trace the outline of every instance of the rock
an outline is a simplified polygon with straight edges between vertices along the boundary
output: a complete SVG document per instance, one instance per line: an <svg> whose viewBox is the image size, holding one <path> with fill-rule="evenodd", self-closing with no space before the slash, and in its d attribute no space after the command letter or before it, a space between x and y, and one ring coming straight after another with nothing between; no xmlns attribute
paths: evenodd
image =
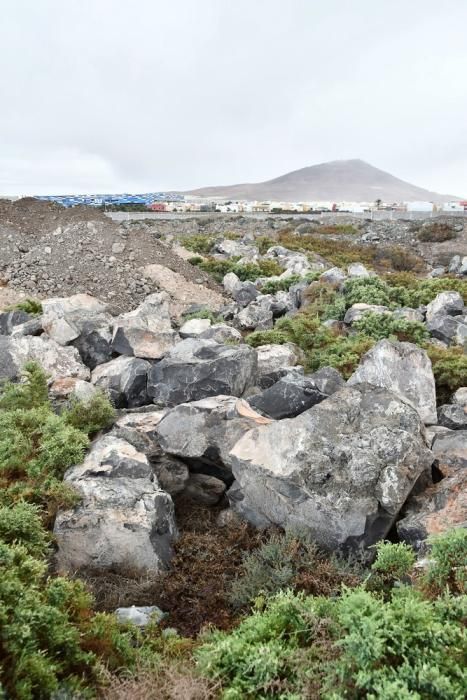
<svg viewBox="0 0 467 700"><path fill-rule="evenodd" d="M462 405L443 405L438 410L438 423L441 425L453 430L458 430L467 429L467 408Z"/></svg>
<svg viewBox="0 0 467 700"><path fill-rule="evenodd" d="M314 375L304 376L296 374L288 374L260 394L249 399L250 406L273 419L282 419L296 416L320 402L339 389L344 385L344 381L338 372L330 368L325 368Z"/></svg>
<svg viewBox="0 0 467 700"><path fill-rule="evenodd" d="M265 330L273 328L273 299L272 295L260 295L237 314L235 319L235 323L240 330Z"/></svg>
<svg viewBox="0 0 467 700"><path fill-rule="evenodd" d="M107 305L95 298L87 294L77 294L69 297L58 297L46 299L42 303L43 310L42 325L46 334L61 345L72 345L77 348L85 364L92 369L99 364L108 361L111 357L111 343L113 319L107 310Z"/></svg>
<svg viewBox="0 0 467 700"><path fill-rule="evenodd" d="M148 359L160 359L173 347L179 339L178 334L172 329L169 308L170 297L165 291L149 295L140 306L135 310L122 315L115 319L114 332L112 340L112 347L113 351L120 354Z"/></svg>
<svg viewBox="0 0 467 700"><path fill-rule="evenodd" d="M412 322L418 322L422 323L424 320L424 316L423 312L419 309L415 309L408 307L397 308L393 313L394 318L402 318Z"/></svg>
<svg viewBox="0 0 467 700"><path fill-rule="evenodd" d="M453 256L449 264L448 271L451 273L457 273L459 270L461 266L461 257L458 255L454 255L456 256Z"/></svg>
<svg viewBox="0 0 467 700"><path fill-rule="evenodd" d="M194 319L186 320L179 330L180 337L183 339L191 337L201 337L204 332L210 328L211 324L211 319Z"/></svg>
<svg viewBox="0 0 467 700"><path fill-rule="evenodd" d="M430 324L436 317L443 316L456 316L465 313L465 307L463 299L459 292L453 291L439 293L433 301L428 304L426 314L427 323Z"/></svg>
<svg viewBox="0 0 467 700"><path fill-rule="evenodd" d="M380 341L364 355L360 364L348 381L348 385L367 383L377 386L385 387L410 404L417 410L422 421L428 424L437 422L435 383L431 364L426 351L413 344L404 342L392 342L385 339Z"/></svg>
<svg viewBox="0 0 467 700"><path fill-rule="evenodd" d="M351 306L346 312L343 320L345 324L350 325L361 319L364 315L368 313L385 314L391 314L391 312L386 306L366 304L367 303L356 303Z"/></svg>
<svg viewBox="0 0 467 700"><path fill-rule="evenodd" d="M225 482L213 476L200 473L196 474L191 474L187 483L184 495L191 500L206 505L216 505L225 493L226 487Z"/></svg>
<svg viewBox="0 0 467 700"><path fill-rule="evenodd" d="M211 467L210 473L230 484L232 480L228 457L229 451L242 435L259 421L265 420L249 408L248 404L232 396L220 395L180 405L167 412L156 428L161 448L168 454L178 456L189 462L192 469L196 469L200 464L204 465L203 472L207 472L206 465Z"/></svg>
<svg viewBox="0 0 467 700"><path fill-rule="evenodd" d="M359 263L351 263L347 269L347 273L350 278L361 277L371 277L370 273L364 265Z"/></svg>
<svg viewBox="0 0 467 700"><path fill-rule="evenodd" d="M239 288L240 288L242 283L236 274L232 272L228 272L224 277L222 282L224 289L227 293L231 295Z"/></svg>
<svg viewBox="0 0 467 700"><path fill-rule="evenodd" d="M232 296L235 301L239 306L244 307L248 306L252 302L259 296L259 292L254 283L250 281L246 281L244 282L240 282L238 286L232 291Z"/></svg>
<svg viewBox="0 0 467 700"><path fill-rule="evenodd" d="M227 527L231 528L241 526L242 520L237 513L230 508L225 509L221 510L216 520L217 526L222 528Z"/></svg>
<svg viewBox="0 0 467 700"><path fill-rule="evenodd" d="M319 280L321 283L325 283L329 285L335 289L341 289L347 277L346 273L342 269L338 267L333 267L326 271L320 276Z"/></svg>
<svg viewBox="0 0 467 700"><path fill-rule="evenodd" d="M55 523L54 532L58 547L57 562L59 570L73 572L85 568L129 568L158 572L164 568L171 556L171 544L176 534L173 506L170 496L161 490L154 478L147 458L124 440L108 435L95 440L83 463L68 470L65 475L65 482L76 489L83 498L73 509L59 511Z"/></svg>
<svg viewBox="0 0 467 700"><path fill-rule="evenodd" d="M154 621L158 623L164 619L167 615L158 606L133 606L129 607L123 607L116 609L115 613L117 618L120 623L125 624L129 623L139 627L143 627Z"/></svg>
<svg viewBox="0 0 467 700"><path fill-rule="evenodd" d="M138 358L121 356L95 368L92 373L91 378L92 383L106 392L116 408L137 407L150 403L147 393L148 372L151 366L148 361Z"/></svg>
<svg viewBox="0 0 467 700"><path fill-rule="evenodd" d="M440 266L431 270L431 271L429 275L431 278L437 278L442 277L444 276L446 272L446 268L441 266Z"/></svg>
<svg viewBox="0 0 467 700"><path fill-rule="evenodd" d="M259 253L258 248L253 245L249 245L240 240L222 239L224 240L219 241L214 244L214 252L230 258L239 256L251 260L256 259Z"/></svg>
<svg viewBox="0 0 467 700"><path fill-rule="evenodd" d="M286 528L303 528L309 532L318 545L330 551L368 547L386 536L419 475L431 465L433 458L423 441L422 426L417 412L408 404L386 389L367 385L343 388L324 401L296 417L253 428L242 436L230 452L231 467L236 481L228 493L231 507L244 518L258 526L275 525Z"/></svg>
<svg viewBox="0 0 467 700"><path fill-rule="evenodd" d="M21 324L15 325L11 328L11 335L14 336L18 335L23 336L31 335L32 336L37 336L43 334L42 319L41 315L29 318L31 319Z"/></svg>
<svg viewBox="0 0 467 700"><path fill-rule="evenodd" d="M420 493L415 494L410 497L404 509L404 516L397 524L397 531L400 538L409 543L416 549L422 551L426 550L426 539L431 535L439 534L456 527L467 527L467 430L448 431L435 437L432 448L436 461L437 470L442 479L431 485Z"/></svg>
<svg viewBox="0 0 467 700"><path fill-rule="evenodd" d="M457 390L452 397L452 403L457 404L463 406L467 406L467 387L462 387L458 389Z"/></svg>
<svg viewBox="0 0 467 700"><path fill-rule="evenodd" d="M90 371L81 361L78 351L71 347L63 347L51 339L43 336L39 337L31 336L6 336L0 335L0 380L17 380L20 376L25 363L32 361L36 362L41 366L52 381L64 377L74 377L85 380L89 379Z"/></svg>
<svg viewBox="0 0 467 700"><path fill-rule="evenodd" d="M66 377L64 378L59 378L53 382L49 390L51 397L58 399L74 399L80 401L88 402L100 391L94 385L84 380L71 377Z"/></svg>
<svg viewBox="0 0 467 700"><path fill-rule="evenodd" d="M220 344L233 343L237 343L242 341L242 334L236 329L226 324L213 324L198 337L204 339L211 339Z"/></svg>
<svg viewBox="0 0 467 700"><path fill-rule="evenodd" d="M31 320L31 316L27 313L23 311L19 310L11 311L0 313L0 335L10 335L15 327L25 323Z"/></svg>
<svg viewBox="0 0 467 700"><path fill-rule="evenodd" d="M241 396L248 387L254 385L256 377L257 361L256 352L248 345L221 345L212 340L186 339L181 342L161 361L151 368L148 379L148 395L158 404L170 406L221 394Z"/></svg>
<svg viewBox="0 0 467 700"><path fill-rule="evenodd" d="M294 252L282 246L274 246L269 248L265 256L266 259L273 259L286 271L280 275L281 278L285 278L296 274L302 276L311 271L320 269L324 269L324 264L318 263L312 265L305 254Z"/></svg>
<svg viewBox="0 0 467 700"><path fill-rule="evenodd" d="M112 254L116 255L119 254L123 253L125 251L126 245L124 241L116 241L112 246Z"/></svg>
<svg viewBox="0 0 467 700"><path fill-rule="evenodd" d="M276 383L280 378L288 373L290 369L298 364L301 358L301 351L294 343L287 343L282 345L270 344L257 347L258 379L258 383L261 388L265 389Z"/></svg>
<svg viewBox="0 0 467 700"><path fill-rule="evenodd" d="M292 294L286 291L280 290L273 295L272 301L270 307L274 319L279 318L295 310L295 300Z"/></svg>
<svg viewBox="0 0 467 700"><path fill-rule="evenodd" d="M463 345L467 337L467 317L444 315L438 314L431 318L427 323L427 327L433 337L447 344L456 344Z"/></svg>
<svg viewBox="0 0 467 700"><path fill-rule="evenodd" d="M143 412L131 412L120 417L115 423L110 434L127 441L146 456L156 476L161 488L172 496L180 494L184 490L189 477L188 468L184 462L164 453L160 445L157 430L157 426L167 413L166 411L147 411Z"/></svg>

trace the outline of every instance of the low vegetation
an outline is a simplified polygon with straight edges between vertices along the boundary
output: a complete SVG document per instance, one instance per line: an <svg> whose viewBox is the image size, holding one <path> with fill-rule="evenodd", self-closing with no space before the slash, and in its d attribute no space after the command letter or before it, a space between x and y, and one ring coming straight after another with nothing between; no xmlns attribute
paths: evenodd
<svg viewBox="0 0 467 700"><path fill-rule="evenodd" d="M41 302L35 299L27 298L7 308L7 310L20 310L32 315L42 315L42 308Z"/></svg>
<svg viewBox="0 0 467 700"><path fill-rule="evenodd" d="M268 259L262 259L257 262L249 262L241 263L238 259L232 258L228 260L210 257L206 258L197 257L189 258L189 262L197 266L204 271L210 274L216 281L221 282L223 278L227 273L232 272L236 274L241 281L254 281L260 277L269 277L279 275L284 271L276 261Z"/></svg>
<svg viewBox="0 0 467 700"><path fill-rule="evenodd" d="M417 235L418 239L423 242L442 242L455 239L457 235L456 231L449 225L445 223L433 222L434 223L426 224L419 228Z"/></svg>

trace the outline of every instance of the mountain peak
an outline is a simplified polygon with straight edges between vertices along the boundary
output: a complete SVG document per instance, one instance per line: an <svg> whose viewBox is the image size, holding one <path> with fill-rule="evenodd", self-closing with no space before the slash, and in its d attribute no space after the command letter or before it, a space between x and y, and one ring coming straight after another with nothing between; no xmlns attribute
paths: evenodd
<svg viewBox="0 0 467 700"><path fill-rule="evenodd" d="M229 186L217 186L198 189L190 192L199 196L252 200L301 201L342 201L371 202L377 199L381 199L386 202L423 201L441 202L457 198L452 195L445 195L433 192L404 181L360 159L335 160L308 166L285 174L265 182L236 184Z"/></svg>

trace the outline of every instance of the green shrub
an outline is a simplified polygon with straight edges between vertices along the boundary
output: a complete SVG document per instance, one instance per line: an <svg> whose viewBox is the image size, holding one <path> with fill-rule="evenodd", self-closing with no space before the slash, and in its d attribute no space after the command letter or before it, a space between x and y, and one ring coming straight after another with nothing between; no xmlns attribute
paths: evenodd
<svg viewBox="0 0 467 700"><path fill-rule="evenodd" d="M87 401L73 400L69 409L62 415L67 424L83 432L87 435L92 435L100 430L110 426L114 420L115 416L115 410L104 393L98 392Z"/></svg>
<svg viewBox="0 0 467 700"><path fill-rule="evenodd" d="M452 227L444 223L434 222L432 223L423 225L418 232L418 240L425 242L441 242L454 239L458 236Z"/></svg>
<svg viewBox="0 0 467 700"><path fill-rule="evenodd" d="M215 313L209 309L202 309L192 313L185 314L183 317L184 321L195 319L209 319L213 325L215 324L223 322L223 317Z"/></svg>
<svg viewBox="0 0 467 700"><path fill-rule="evenodd" d="M364 314L361 319L357 321L353 324L352 329L377 341L386 338L393 338L397 340L415 343L420 345L429 339L429 333L425 325L421 322L410 321L404 318L396 317L390 314L368 312Z"/></svg>
<svg viewBox="0 0 467 700"><path fill-rule="evenodd" d="M347 280L344 285L343 292L345 296L346 304L348 308L357 303L362 303L378 305L389 306L391 302L389 286L383 280L376 276L372 277L358 277Z"/></svg>
<svg viewBox="0 0 467 700"><path fill-rule="evenodd" d="M432 536L428 541L430 548L429 558L430 562L423 581L431 590L439 594L447 588L453 593L463 594L467 593L467 529L459 528L447 532L441 535Z"/></svg>
<svg viewBox="0 0 467 700"><path fill-rule="evenodd" d="M426 349L432 363L436 386L437 401L441 405L448 402L451 396L458 388L467 386L467 358L462 347L456 347L444 348L428 343Z"/></svg>
<svg viewBox="0 0 467 700"><path fill-rule="evenodd" d="M359 233L358 229L354 225L350 224L345 224L327 225L323 224L316 231L316 233L332 235L355 235Z"/></svg>
<svg viewBox="0 0 467 700"><path fill-rule="evenodd" d="M4 506L0 506L0 542L4 544L18 544L23 546L29 555L40 557L44 556L47 552L50 542L50 538L44 528L39 509L34 505L20 502L10 507Z"/></svg>
<svg viewBox="0 0 467 700"><path fill-rule="evenodd" d="M196 265L204 271L212 275L216 281L221 282L224 276L229 272L233 272L238 276L241 281L254 281L261 277L269 277L279 275L284 271L275 260L264 259L257 262L252 262L240 263L238 259L232 258L228 260L213 258L201 259L191 258L190 262Z"/></svg>
<svg viewBox="0 0 467 700"><path fill-rule="evenodd" d="M371 590L387 590L393 587L397 583L404 581L410 574L416 559L415 553L411 547L405 543L394 543L381 541L375 546L377 554L376 558L371 567L371 574L367 582L367 587Z"/></svg>
<svg viewBox="0 0 467 700"><path fill-rule="evenodd" d="M183 237L181 240L183 247L190 251L197 253L201 255L208 255L211 251L217 237L201 234L196 235Z"/></svg>
<svg viewBox="0 0 467 700"><path fill-rule="evenodd" d="M19 310L23 311L32 315L41 315L43 311L41 302L34 299L28 298L18 302L7 309L10 310Z"/></svg>
<svg viewBox="0 0 467 700"><path fill-rule="evenodd" d="M24 365L22 376L22 381L18 383L8 382L1 387L0 400L0 410L37 408L48 403L48 399L47 376L40 366L33 362L29 362Z"/></svg>

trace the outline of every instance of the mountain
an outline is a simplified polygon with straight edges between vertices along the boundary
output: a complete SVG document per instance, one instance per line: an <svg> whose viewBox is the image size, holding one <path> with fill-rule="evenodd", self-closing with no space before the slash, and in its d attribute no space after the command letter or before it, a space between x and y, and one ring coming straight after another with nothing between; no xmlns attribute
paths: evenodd
<svg viewBox="0 0 467 700"><path fill-rule="evenodd" d="M332 161L303 168L286 174L271 180L259 183L247 183L228 186L216 186L197 189L184 193L207 197L217 197L226 199L269 200L298 202L303 201L344 201L371 202L380 199L388 203L410 201L431 201L437 203L460 199L452 195L445 195L429 191L404 181L359 159Z"/></svg>

